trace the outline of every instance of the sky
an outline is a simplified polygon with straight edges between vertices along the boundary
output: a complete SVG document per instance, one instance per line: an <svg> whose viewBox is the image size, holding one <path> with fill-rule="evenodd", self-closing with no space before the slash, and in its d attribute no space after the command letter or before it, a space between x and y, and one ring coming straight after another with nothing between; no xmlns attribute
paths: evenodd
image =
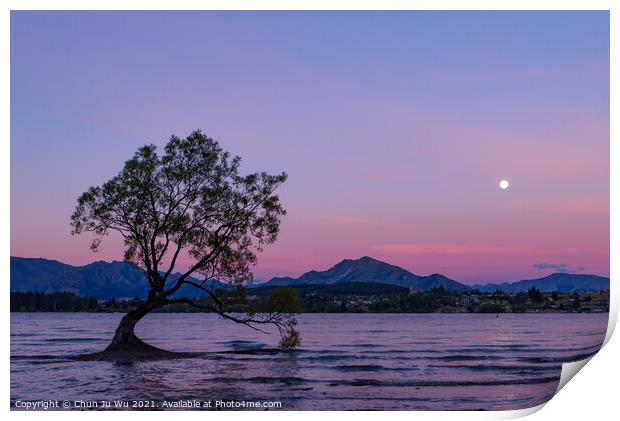
<svg viewBox="0 0 620 421"><path fill-rule="evenodd" d="M69 219L79 195L91 185L98 185L115 175L141 144L153 143L163 147L172 133L184 137L197 128L243 159L242 171L288 172L289 178L278 192L286 211L278 240L259 255L254 277L261 279L327 269L343 259L371 256L422 275L438 272L465 283L512 281L543 276L556 271L609 275L609 12L472 12L13 12L11 16L11 255L27 257L42 257L80 266L96 260L122 260L122 241L112 234L96 254L89 250L89 235L70 236ZM508 190L498 188L503 178L510 182Z"/></svg>

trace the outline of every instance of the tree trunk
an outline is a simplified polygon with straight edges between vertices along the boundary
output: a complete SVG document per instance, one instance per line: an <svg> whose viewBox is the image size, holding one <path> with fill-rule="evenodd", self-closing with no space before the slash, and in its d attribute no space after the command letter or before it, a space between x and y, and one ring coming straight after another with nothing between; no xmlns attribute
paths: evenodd
<svg viewBox="0 0 620 421"><path fill-rule="evenodd" d="M129 312L123 316L117 328L112 341L105 350L107 352L120 352L118 351L133 352L137 351L140 352L162 352L164 351L146 343L139 339L135 334L134 329L137 323L147 314L161 305L152 301L147 301L140 306L135 310Z"/></svg>

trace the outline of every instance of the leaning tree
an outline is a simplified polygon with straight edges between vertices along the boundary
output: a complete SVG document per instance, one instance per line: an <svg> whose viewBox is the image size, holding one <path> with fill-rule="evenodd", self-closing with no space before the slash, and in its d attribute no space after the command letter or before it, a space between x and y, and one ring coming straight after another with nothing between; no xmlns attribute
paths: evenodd
<svg viewBox="0 0 620 421"><path fill-rule="evenodd" d="M212 280L224 281L239 292L252 278L251 268L264 245L274 242L279 232L280 218L286 213L274 191L288 178L285 172L274 176L264 172L239 175L240 158L223 150L217 142L196 130L183 140L173 135L160 156L155 145L142 146L116 176L99 186L91 187L79 197L75 211L71 217L72 234L93 233L91 248L95 252L106 235L114 231L123 237L125 246L124 259L143 269L148 287L146 299L134 310L130 311L122 318L106 351L161 351L142 341L135 335L134 326L149 312L171 304L184 304L217 314L226 319L263 331L265 326L274 325L281 335L281 346L287 348L298 346L301 340L296 330L295 297L286 291L280 291L265 300L266 305L240 313L231 311L231 299L210 287ZM201 299L190 298L186 293L192 287L203 295ZM191 261L179 272L179 259Z"/></svg>

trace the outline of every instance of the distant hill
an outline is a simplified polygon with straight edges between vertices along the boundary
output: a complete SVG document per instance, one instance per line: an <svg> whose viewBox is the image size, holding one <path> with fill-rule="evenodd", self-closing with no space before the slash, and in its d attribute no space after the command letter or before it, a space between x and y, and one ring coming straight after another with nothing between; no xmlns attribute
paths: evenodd
<svg viewBox="0 0 620 421"><path fill-rule="evenodd" d="M443 285L449 291L465 292L474 289L478 289L483 292L493 292L498 289L511 293L525 292L532 287L535 287L543 292L587 292L603 290L609 290L609 279L602 276L579 274L556 273L542 278L526 280L511 283L476 285L466 285L438 273L426 276L416 275L402 268L368 257L364 257L354 260L346 259L325 271L310 271L297 278L285 277L274 278L262 285L266 286L285 285L293 286L311 284L323 285L352 282L383 283L424 291Z"/></svg>
<svg viewBox="0 0 620 421"><path fill-rule="evenodd" d="M506 292L511 293L525 292L534 286L542 292L590 292L610 289L610 282L609 278L594 275L559 273L554 273L550 275L542 278L525 280L509 283L478 285L473 285L472 288L477 288L483 292L493 292L499 288Z"/></svg>
<svg viewBox="0 0 620 421"><path fill-rule="evenodd" d="M465 292L472 288L459 282L446 277L446 276L437 273L427 276L421 276L417 285L411 285L415 288L421 291L427 291L431 289L436 287L443 286L446 290L451 291Z"/></svg>
<svg viewBox="0 0 620 421"><path fill-rule="evenodd" d="M334 296L355 294L360 295L375 295L398 294L405 294L409 292L408 288L388 284L380 283L354 282L342 282L344 283L326 284L303 284L291 285L290 287L296 289L300 295L317 294L333 295ZM274 290L280 286L274 285L272 286L260 286L252 288L249 293L253 295L268 295Z"/></svg>
<svg viewBox="0 0 620 421"><path fill-rule="evenodd" d="M264 286L314 284L330 284L350 282L382 283L425 291L442 285L449 291L468 291L470 287L439 274L424 276L416 275L402 268L366 256L355 260L345 259L328 270L320 272L315 270L305 273L297 278L286 277L274 278L267 282Z"/></svg>
<svg viewBox="0 0 620 421"><path fill-rule="evenodd" d="M78 295L94 297L101 299L119 298L146 297L148 284L143 270L127 262L116 261L110 262L98 261L82 266L73 266L53 260L38 258L24 258L10 256L10 268L11 276L10 283L11 291L25 291L51 293L56 292L72 292ZM199 290L185 285L176 296L194 297L206 294ZM212 281L205 287L210 288L222 287L225 285L216 281Z"/></svg>
<svg viewBox="0 0 620 421"><path fill-rule="evenodd" d="M309 289L304 287L300 291L320 288L326 293L336 294L339 289L338 285L359 283L357 287L348 285L342 288L348 291L359 288L378 294L391 293L384 288L394 287L426 291L442 285L446 290L464 292L476 288L484 292L493 292L498 288L510 293L524 292L534 286L543 292L583 292L609 290L609 278L592 275L557 273L542 278L526 280L510 283L478 285L469 286L439 274L424 276L417 275L399 267L368 257L353 260L347 258L326 271L310 271L297 278L285 277L274 278L267 282L250 286L253 294L281 285L288 285L296 287L312 285ZM78 295L94 297L99 299L145 297L147 292L147 283L142 270L126 262L115 261L111 262L98 261L82 266L72 266L53 260L33 258L10 257L11 275L10 284L12 292L25 291L49 293L56 292L72 292ZM175 296L198 297L206 293L186 285ZM204 286L210 289L229 288L227 284L217 281L211 281ZM368 284L377 284L372 289Z"/></svg>

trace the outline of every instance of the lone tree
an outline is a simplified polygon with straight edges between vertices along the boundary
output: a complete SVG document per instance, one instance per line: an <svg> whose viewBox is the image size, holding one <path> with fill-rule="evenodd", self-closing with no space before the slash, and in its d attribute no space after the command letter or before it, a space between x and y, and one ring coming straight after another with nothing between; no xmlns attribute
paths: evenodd
<svg viewBox="0 0 620 421"><path fill-rule="evenodd" d="M143 269L148 283L148 294L145 301L122 318L106 351L162 351L138 339L134 332L135 325L149 312L170 304L184 304L216 313L226 319L260 330L269 325L275 326L281 335L281 347L292 348L299 345L300 337L295 328L297 303L290 291L278 290L260 308L241 315L230 311L229 300L208 287L210 280L226 281L239 291L252 279L251 267L256 261L256 255L265 245L275 242L279 231L280 219L286 213L274 192L287 178L287 174L270 175L266 172L239 175L240 157L232 157L214 140L195 130L185 140L172 135L162 155L158 155L156 145L144 145L125 164L120 173L100 186L91 187L78 198L77 206L71 218L72 233L93 232L91 250L96 251L107 234L117 231L124 239L124 259ZM174 272L180 255L191 258L191 266L181 273ZM181 295L191 287L208 297L198 300Z"/></svg>

